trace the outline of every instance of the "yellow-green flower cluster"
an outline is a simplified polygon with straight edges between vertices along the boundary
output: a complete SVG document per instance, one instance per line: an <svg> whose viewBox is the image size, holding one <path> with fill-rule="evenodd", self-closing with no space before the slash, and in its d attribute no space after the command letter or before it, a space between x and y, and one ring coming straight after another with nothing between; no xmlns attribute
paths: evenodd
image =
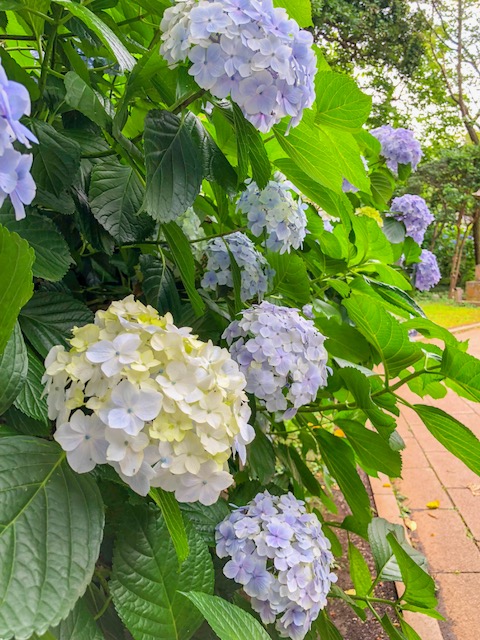
<svg viewBox="0 0 480 640"><path fill-rule="evenodd" d="M145 496L153 485L173 492L180 501L212 504L233 481L227 462L233 451L245 460L245 446L254 438L254 431L248 423L250 412L245 392L246 380L227 350L200 340L187 328L176 327L170 314L161 317L153 307L145 306L131 296L111 304L107 311L97 311L94 323L74 329L69 352L62 346L55 346L47 356L45 380L49 416L57 425L55 438L67 453L67 458L72 468L81 473L92 470L96 464L110 464L135 491Z"/></svg>

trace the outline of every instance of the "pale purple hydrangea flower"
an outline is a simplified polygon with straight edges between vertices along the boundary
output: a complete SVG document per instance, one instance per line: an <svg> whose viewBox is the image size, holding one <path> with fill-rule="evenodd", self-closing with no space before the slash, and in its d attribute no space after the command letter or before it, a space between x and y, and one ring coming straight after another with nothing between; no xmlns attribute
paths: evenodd
<svg viewBox="0 0 480 640"><path fill-rule="evenodd" d="M222 238L214 238L206 243L205 252L208 260L205 274L200 285L206 290L216 290L218 286L226 286L233 289L233 278L229 250L234 258L240 270L241 276L241 288L240 295L243 302L255 298L262 299L270 286L274 272L270 268L263 255L259 253L252 241L244 233L237 232Z"/></svg>
<svg viewBox="0 0 480 640"><path fill-rule="evenodd" d="M30 142L38 143L37 138L19 120L24 115L29 115L31 106L29 93L25 87L19 83L9 80L3 68L0 63L0 206L9 196L14 208L16 220L22 220L25 216L25 204L29 204L33 201L36 191L35 183L30 173L33 157L29 154L23 155L12 147L12 143L17 140L28 148L32 147Z"/></svg>
<svg viewBox="0 0 480 640"><path fill-rule="evenodd" d="M161 23L162 37L161 54L171 66L188 60L193 63L189 70L199 86L207 90L220 99L230 96L239 106L247 119L260 131L267 132L284 117L290 117L290 126L295 126L300 122L304 109L311 107L315 99L314 80L316 69L316 57L312 47L314 38L308 31L302 30L283 8L273 8L272 0L178 0L174 6L167 9Z"/></svg>
<svg viewBox="0 0 480 640"><path fill-rule="evenodd" d="M427 291L433 288L440 281L441 276L436 257L433 253L425 249L423 249L420 256L420 262L415 267L415 287L421 291Z"/></svg>
<svg viewBox="0 0 480 640"><path fill-rule="evenodd" d="M216 553L221 558L230 558L224 568L224 574L243 586L244 591L251 599L252 608L258 613L265 624L276 623L276 629L281 637L303 640L313 622L327 603L327 596L331 586L337 579L331 568L333 561L329 540L325 536L316 516L306 512L304 502L296 499L291 493L280 497L274 496L266 491L258 494L248 505L236 509L216 527Z"/></svg>
<svg viewBox="0 0 480 640"><path fill-rule="evenodd" d="M295 199L291 192L293 185L280 174L276 174L275 180L271 180L263 190L259 189L256 183L251 181L240 197L237 204L237 210L247 215L249 228L253 235L258 237L266 233L266 247L270 250L282 254L286 252L290 253L291 248L298 249L302 246L307 230L307 219L305 213L307 205L302 202L301 198Z"/></svg>
<svg viewBox="0 0 480 640"><path fill-rule="evenodd" d="M406 235L413 238L418 244L422 244L427 227L434 221L434 217L431 213L424 199L418 195L404 194L406 195L394 198L391 204L390 211L390 216L394 217L404 223L406 230Z"/></svg>
<svg viewBox="0 0 480 640"><path fill-rule="evenodd" d="M268 412L285 412L282 417L288 419L294 416L297 409L315 399L319 388L324 387L327 381L327 361L328 355L324 347L324 336L317 331L313 322L301 316L298 310L264 302L242 312L242 319L232 322L223 335L230 347L230 352L233 358L239 365L247 380L246 390L264 402Z"/></svg>
<svg viewBox="0 0 480 640"><path fill-rule="evenodd" d="M389 125L385 125L371 131L371 134L378 139L381 145L381 154L386 160L387 165L396 175L398 172L398 164L406 165L410 163L412 170L415 170L423 154L421 148L420 143L416 139L412 131L404 128L394 128Z"/></svg>

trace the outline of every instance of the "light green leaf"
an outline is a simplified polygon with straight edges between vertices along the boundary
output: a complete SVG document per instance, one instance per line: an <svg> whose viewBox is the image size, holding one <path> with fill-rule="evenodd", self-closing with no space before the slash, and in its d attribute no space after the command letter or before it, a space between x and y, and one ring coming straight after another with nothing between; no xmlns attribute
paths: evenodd
<svg viewBox="0 0 480 640"><path fill-rule="evenodd" d="M28 638L34 633L41 635L51 626L57 625L71 610L90 582L98 555L103 532L104 510L100 494L91 476L74 474L66 461L65 454L56 443L25 436L3 438L0 450L0 511L2 518L0 533L0 636L6 640L13 637Z"/></svg>
<svg viewBox="0 0 480 640"><path fill-rule="evenodd" d="M39 145L34 148L34 160L32 168L32 175L38 187L53 192L56 196L60 196L64 189L71 185L80 167L81 150L77 142L59 132L49 124L38 120L33 120L30 127L39 140Z"/></svg>
<svg viewBox="0 0 480 640"><path fill-rule="evenodd" d="M406 588L401 598L405 601L416 606L428 609L435 609L437 605L437 600L435 596L435 584L433 580L411 557L404 549L396 538L394 534L391 532L387 534L387 539L397 560L404 584Z"/></svg>
<svg viewBox="0 0 480 640"><path fill-rule="evenodd" d="M387 205L393 194L395 183L388 171L377 170L370 174L372 197L375 204L382 209L386 209ZM404 225L393 218L386 218L384 222L384 231L391 242L402 242L405 236L405 229ZM396 236L395 237L393 231L387 232L389 225L395 229Z"/></svg>
<svg viewBox="0 0 480 640"><path fill-rule="evenodd" d="M29 243L35 253L35 259L32 269L34 276L51 281L58 281L63 278L73 261L67 242L57 229L54 223L47 216L29 212L25 220L15 221L11 207L4 213L0 214L0 220L9 231L16 233Z"/></svg>
<svg viewBox="0 0 480 640"><path fill-rule="evenodd" d="M94 91L78 74L73 71L69 71L65 76L64 80L66 89L66 95L65 100L68 105L80 112L101 128L105 128L109 118L103 105Z"/></svg>
<svg viewBox="0 0 480 640"><path fill-rule="evenodd" d="M185 527L179 505L173 494L160 489L152 488L150 491L150 495L161 511L166 525L176 551L178 560L180 564L184 562L188 556L189 552L189 546Z"/></svg>
<svg viewBox="0 0 480 640"><path fill-rule="evenodd" d="M83 326L93 320L93 314L84 303L63 293L38 291L22 310L20 317L20 324L25 335L41 356L45 356L54 345L67 345L66 340L71 334L71 329L75 326Z"/></svg>
<svg viewBox="0 0 480 640"><path fill-rule="evenodd" d="M349 266L355 266L361 264L369 260L379 261L387 264L393 262L393 255L390 243L389 243L378 224L375 220L364 216L354 216L352 219L352 224L355 235L355 242L356 256L350 261Z"/></svg>
<svg viewBox="0 0 480 640"><path fill-rule="evenodd" d="M152 305L155 308L162 314L170 311L175 318L180 312L181 303L174 277L170 269L160 260L151 255L140 255L140 268L143 275L142 288L148 304Z"/></svg>
<svg viewBox="0 0 480 640"><path fill-rule="evenodd" d="M208 594L192 591L183 593L200 611L220 640L270 640L270 637L257 620L247 612L233 604L217 596L209 595Z"/></svg>
<svg viewBox="0 0 480 640"><path fill-rule="evenodd" d="M409 545L405 537L405 532L402 526L390 523L382 518L373 518L368 527L368 537L377 570L377 574L380 575L382 580L393 581L401 581L402 577L397 560L387 539L387 535L393 532L403 549L414 561L420 567L426 567L426 559L421 553Z"/></svg>
<svg viewBox="0 0 480 640"><path fill-rule="evenodd" d="M48 424L48 414L46 400L42 395L44 390L44 386L41 381L45 371L43 364L31 349L27 347L28 359L28 370L26 380L14 402L14 406L29 417L46 425Z"/></svg>
<svg viewBox="0 0 480 640"><path fill-rule="evenodd" d="M154 226L153 220L145 214L138 214L142 205L144 194L144 188L138 177L131 167L122 165L118 161L111 160L95 165L91 175L89 193L90 206L93 214L102 227L112 235L119 244L138 242L145 239L153 230Z"/></svg>
<svg viewBox="0 0 480 640"><path fill-rule="evenodd" d="M398 629L394 626L387 614L385 613L381 619L381 623L383 628L387 633L390 640L407 640L406 636Z"/></svg>
<svg viewBox="0 0 480 640"><path fill-rule="evenodd" d="M268 253L268 261L275 272L273 284L273 292L282 294L288 300L300 306L309 302L310 298L310 283L306 267L304 262L300 256L293 254L288 254Z"/></svg>
<svg viewBox="0 0 480 640"><path fill-rule="evenodd" d="M175 549L164 520L157 508L138 507L128 511L124 526L119 531L114 554L111 591L117 611L125 624L136 640L148 640L152 638L164 638L170 640L188 640L201 623L202 617L195 608L180 592L193 590L213 593L213 566L207 547L192 527L187 530L190 553L186 561L179 566Z"/></svg>
<svg viewBox="0 0 480 640"><path fill-rule="evenodd" d="M8 52L5 47L0 47L0 58L2 66L9 80L18 82L24 85L27 89L30 95L32 101L37 100L39 96L39 90L38 85L33 78ZM10 3L13 5L17 3ZM6 8L1 10L7 10Z"/></svg>
<svg viewBox="0 0 480 640"><path fill-rule="evenodd" d="M369 296L352 292L351 297L342 303L346 308L350 317L355 323L357 328L376 349L390 374L395 375L415 362L422 357L422 351L419 345L411 342L406 329L385 310L379 305L372 304L372 300Z"/></svg>
<svg viewBox="0 0 480 640"><path fill-rule="evenodd" d="M4 352L0 356L0 415L4 413L13 403L25 383L28 370L28 360L26 348L19 325L16 323L12 334L5 348Z"/></svg>
<svg viewBox="0 0 480 640"><path fill-rule="evenodd" d="M174 222L161 225L174 260L179 270L184 285L196 315L201 316L204 311L205 305L198 293L195 284L195 266L191 248L189 243L179 226Z"/></svg>
<svg viewBox="0 0 480 640"><path fill-rule="evenodd" d="M353 327L344 323L340 324L336 319L332 318L319 317L314 320L321 333L328 338L325 344L328 354L357 363L368 361L370 354L370 346L363 336Z"/></svg>
<svg viewBox="0 0 480 640"><path fill-rule="evenodd" d="M200 190L203 173L202 161L198 147L191 134L189 125L186 119L182 119L169 111L150 111L145 120L144 141L147 181L145 201L145 209L153 218L161 222L169 221L182 214L192 205Z"/></svg>
<svg viewBox="0 0 480 640"><path fill-rule="evenodd" d="M383 472L390 477L399 477L401 473L402 463L399 451L394 451L389 445L389 441L359 423L349 420L338 419L334 422L346 433L347 438L363 466L370 470Z"/></svg>
<svg viewBox="0 0 480 640"><path fill-rule="evenodd" d="M367 193L371 192L370 182L360 156L360 151L357 143L354 137L351 133L328 127L324 125L318 125L318 139L323 151L330 153L335 159L342 177L347 179L353 185L363 192Z"/></svg>
<svg viewBox="0 0 480 640"><path fill-rule="evenodd" d="M371 397L371 383L367 377L357 369L350 367L343 367L339 372L344 382L346 387L354 397L358 406L367 416L375 427L384 427L388 429L395 429L395 419L391 416L383 412L374 402Z"/></svg>
<svg viewBox="0 0 480 640"><path fill-rule="evenodd" d="M439 408L418 404L413 407L433 436L468 467L478 475L480 475L480 441L470 429L454 418Z"/></svg>
<svg viewBox="0 0 480 640"><path fill-rule="evenodd" d="M64 6L70 13L80 19L87 27L93 31L104 44L117 61L120 67L121 71L131 71L136 63L135 58L131 55L122 42L108 26L94 13L85 6L78 4L72 0L52 0L57 4Z"/></svg>
<svg viewBox="0 0 480 640"><path fill-rule="evenodd" d="M298 23L300 27L306 27L313 26L312 17L312 11L311 0L273 0L274 7L282 7L286 9L289 17L293 19Z"/></svg>
<svg viewBox="0 0 480 640"><path fill-rule="evenodd" d="M32 267L34 259L34 253L27 242L14 233L10 233L6 228L0 225L0 315L1 319L0 328L0 354L3 352L14 328L20 310L33 294Z"/></svg>
<svg viewBox="0 0 480 640"><path fill-rule="evenodd" d="M319 72L315 77L317 113L315 117L315 123L348 131L354 131L360 129L366 120L371 110L372 99L361 91L354 80L346 75L334 72Z"/></svg>
<svg viewBox="0 0 480 640"><path fill-rule="evenodd" d="M348 548L348 556L350 568L350 574L356 591L356 595L361 596L366 596L369 592L372 584L372 580L368 566L361 552L349 541Z"/></svg>
<svg viewBox="0 0 480 640"><path fill-rule="evenodd" d="M441 373L454 382L479 401L480 401L480 360L464 352L459 349L449 345L445 349L442 359L441 369Z"/></svg>
<svg viewBox="0 0 480 640"><path fill-rule="evenodd" d="M414 329L423 335L428 338L434 338L442 340L446 345L456 347L459 343L457 338L449 331L424 317L418 317L405 321L404 326L409 330ZM446 363L446 359L444 355L444 360Z"/></svg>

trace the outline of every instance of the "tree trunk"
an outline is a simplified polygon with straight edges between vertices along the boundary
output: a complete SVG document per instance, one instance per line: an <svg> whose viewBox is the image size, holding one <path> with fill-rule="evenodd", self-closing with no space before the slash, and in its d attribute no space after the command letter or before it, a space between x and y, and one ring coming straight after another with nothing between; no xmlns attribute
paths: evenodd
<svg viewBox="0 0 480 640"><path fill-rule="evenodd" d="M456 224L457 228L457 232L454 253L452 260L450 275L449 294L449 298L453 299L455 294L455 290L458 282L459 268L461 257L461 250L463 246L461 242L461 226L463 218L463 213L459 213L459 216Z"/></svg>

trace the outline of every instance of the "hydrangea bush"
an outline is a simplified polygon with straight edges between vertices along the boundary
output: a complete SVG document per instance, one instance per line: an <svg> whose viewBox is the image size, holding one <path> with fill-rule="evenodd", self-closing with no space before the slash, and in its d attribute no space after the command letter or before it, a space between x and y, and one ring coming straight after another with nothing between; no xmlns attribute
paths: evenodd
<svg viewBox="0 0 480 640"><path fill-rule="evenodd" d="M0 576L0 639L15 640L92 638L183 640L341 637L330 615L330 600L341 598L354 616L371 611L378 636L417 638L402 614L410 608L435 616L436 596L422 555L407 543L400 528L376 516L364 483L365 474L399 477L404 444L395 428L406 387L420 396L412 408L440 442L478 473L480 444L473 432L431 404L448 386L471 400L479 396L480 364L465 352L465 346L424 317L413 290L432 287L439 275L428 252L419 246L430 214L413 195L391 200L422 156L411 132L385 127L370 133L366 124L372 101L346 75L333 72L312 44L309 0L205 0L33 3L0 4L1 57L0 92ZM406 591L378 612L378 583L406 579ZM367 570L355 535L369 542L374 564ZM353 587L337 569L349 565ZM414 330L423 335L422 343L408 339Z"/></svg>

